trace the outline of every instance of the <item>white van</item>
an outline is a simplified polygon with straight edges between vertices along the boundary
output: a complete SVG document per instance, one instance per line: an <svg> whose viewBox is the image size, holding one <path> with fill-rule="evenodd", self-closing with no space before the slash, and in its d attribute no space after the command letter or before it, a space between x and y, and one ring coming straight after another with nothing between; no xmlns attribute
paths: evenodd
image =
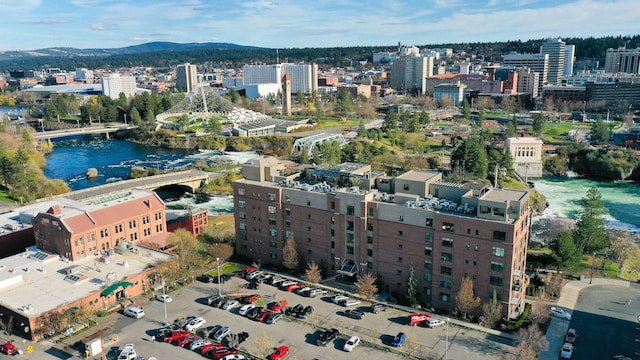
<svg viewBox="0 0 640 360"><path fill-rule="evenodd" d="M126 344L122 351L120 353L117 359L120 360L131 360L135 359L137 355L134 349L134 345L132 344Z"/></svg>
<svg viewBox="0 0 640 360"><path fill-rule="evenodd" d="M354 299L348 298L350 299L341 300L339 303L341 306L348 307L356 306L361 304L361 301Z"/></svg>
<svg viewBox="0 0 640 360"><path fill-rule="evenodd" d="M135 318L141 318L145 316L144 310L140 307L136 306L130 306L126 308L123 310L124 315Z"/></svg>

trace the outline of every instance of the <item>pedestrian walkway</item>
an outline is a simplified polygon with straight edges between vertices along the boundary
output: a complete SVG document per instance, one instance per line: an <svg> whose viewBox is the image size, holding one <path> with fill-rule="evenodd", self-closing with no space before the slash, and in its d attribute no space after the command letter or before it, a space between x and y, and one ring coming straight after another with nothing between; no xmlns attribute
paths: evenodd
<svg viewBox="0 0 640 360"><path fill-rule="evenodd" d="M587 279L570 281L565 284L556 305L570 312L575 308L581 290L589 286L602 285L626 287L630 287L630 282L624 280L604 278L592 278L594 279L585 278ZM541 360L557 360L567 331L569 327L570 322L556 317L552 317L551 322L546 332L546 338L549 343L548 349L540 353L538 358Z"/></svg>

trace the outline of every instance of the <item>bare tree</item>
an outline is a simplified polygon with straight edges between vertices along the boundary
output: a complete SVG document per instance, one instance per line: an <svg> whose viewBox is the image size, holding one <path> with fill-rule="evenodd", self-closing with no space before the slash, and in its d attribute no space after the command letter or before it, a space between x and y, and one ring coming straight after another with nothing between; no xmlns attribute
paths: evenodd
<svg viewBox="0 0 640 360"><path fill-rule="evenodd" d="M490 97L486 96L482 96L477 99L475 103L475 107L479 109L484 109L488 110L493 109L496 107L495 101Z"/></svg>
<svg viewBox="0 0 640 360"><path fill-rule="evenodd" d="M317 264L313 261L310 261L307 266L306 272L306 278L308 282L313 283L319 283L322 277L321 274L321 270Z"/></svg>
<svg viewBox="0 0 640 360"><path fill-rule="evenodd" d="M540 301L536 301L531 304L531 310L529 314L528 319L533 323L541 324L547 321L550 317L549 308L544 302Z"/></svg>
<svg viewBox="0 0 640 360"><path fill-rule="evenodd" d="M518 341L516 353L507 355L507 359L512 360L536 360L540 352L545 350L548 348L549 344L545 336L542 332L537 324L533 324L528 327L520 330L516 335Z"/></svg>
<svg viewBox="0 0 640 360"><path fill-rule="evenodd" d="M455 297L456 304L458 308L463 314L466 317L467 314L473 314L477 310L480 305L481 299L478 297L474 297L473 282L471 278L467 277L463 277L459 290Z"/></svg>
<svg viewBox="0 0 640 360"><path fill-rule="evenodd" d="M257 349L258 354L262 357L260 358L265 358L270 354L271 354L274 347L274 344L267 334L266 332L263 332L262 336L254 341Z"/></svg>
<svg viewBox="0 0 640 360"><path fill-rule="evenodd" d="M440 97L439 104L440 108L448 108L453 106L453 98L450 96L445 94Z"/></svg>
<svg viewBox="0 0 640 360"><path fill-rule="evenodd" d="M368 272L361 276L359 275L355 284L357 293L367 299L370 300L374 298L376 291L377 293L376 278Z"/></svg>
<svg viewBox="0 0 640 360"><path fill-rule="evenodd" d="M290 270L294 269L298 266L299 262L298 257L298 253L296 249L295 242L292 234L286 240L283 250L282 258L283 257L282 263L284 267Z"/></svg>
<svg viewBox="0 0 640 360"><path fill-rule="evenodd" d="M233 254L234 248L231 244L227 243L215 243L208 246L207 251L208 255L214 259L219 258L221 263L226 262Z"/></svg>
<svg viewBox="0 0 640 360"><path fill-rule="evenodd" d="M491 300L487 303L483 304L482 308L483 316L483 321L482 325L488 328L492 328L499 322L502 317L502 312L503 308L502 304L498 301L497 296L497 292L493 290L493 295Z"/></svg>
<svg viewBox="0 0 640 360"><path fill-rule="evenodd" d="M610 245L608 251L608 257L617 264L622 265L630 257L637 253L640 248L638 246L636 242L628 231L613 229L609 231L608 237Z"/></svg>
<svg viewBox="0 0 640 360"><path fill-rule="evenodd" d="M545 283L545 288L547 295L555 297L559 297L562 289L563 281L561 274L556 274L548 273L544 281Z"/></svg>

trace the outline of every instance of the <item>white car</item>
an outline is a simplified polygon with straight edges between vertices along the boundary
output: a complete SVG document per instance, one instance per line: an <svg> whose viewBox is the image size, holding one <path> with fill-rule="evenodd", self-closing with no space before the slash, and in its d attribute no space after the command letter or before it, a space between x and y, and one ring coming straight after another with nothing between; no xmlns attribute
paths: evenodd
<svg viewBox="0 0 640 360"><path fill-rule="evenodd" d="M331 299L333 303L338 304L342 301L348 300L350 298L344 295L338 294L336 295L334 295Z"/></svg>
<svg viewBox="0 0 640 360"><path fill-rule="evenodd" d="M212 343L208 340L201 339L194 341L190 344L190 349L192 350L196 350L201 348L205 345L207 344L211 344Z"/></svg>
<svg viewBox="0 0 640 360"><path fill-rule="evenodd" d="M155 297L156 299L157 300L164 303L168 303L172 302L172 299L170 295L162 294L160 294Z"/></svg>
<svg viewBox="0 0 640 360"><path fill-rule="evenodd" d="M553 316L567 320L571 320L571 314L570 314L561 308L555 307L551 307L550 310L551 315Z"/></svg>
<svg viewBox="0 0 640 360"><path fill-rule="evenodd" d="M129 306L124 309L123 314L130 317L137 318L141 318L145 316L144 310L140 307L136 306Z"/></svg>
<svg viewBox="0 0 640 360"><path fill-rule="evenodd" d="M223 304L221 308L224 310L229 310L240 305L240 303L236 300L229 300Z"/></svg>
<svg viewBox="0 0 640 360"><path fill-rule="evenodd" d="M433 328L435 327L444 325L446 323L442 319L432 318L426 320L426 324L429 328Z"/></svg>
<svg viewBox="0 0 640 360"><path fill-rule="evenodd" d="M562 347L560 354L560 358L563 359L570 359L572 355L573 349L573 345L569 343L565 343Z"/></svg>
<svg viewBox="0 0 640 360"><path fill-rule="evenodd" d="M245 304L247 305L243 305L239 310L239 315L246 316L248 312L252 309L256 307L254 304Z"/></svg>
<svg viewBox="0 0 640 360"><path fill-rule="evenodd" d="M227 355L221 358L220 360L246 360L246 359L243 355L237 354L230 354L232 355Z"/></svg>
<svg viewBox="0 0 640 360"><path fill-rule="evenodd" d="M355 336L352 336L345 344L343 348L344 351L351 352L358 344L359 346L360 341L359 337Z"/></svg>
<svg viewBox="0 0 640 360"><path fill-rule="evenodd" d="M227 326L225 326L216 331L216 332L213 336L213 338L214 340L219 342L221 341L231 333L231 329Z"/></svg>
<svg viewBox="0 0 640 360"><path fill-rule="evenodd" d="M282 282L278 285L282 288L285 288L291 285L296 284L297 284L297 282L288 280L286 280Z"/></svg>
<svg viewBox="0 0 640 360"><path fill-rule="evenodd" d="M205 324L206 322L204 318L200 317L196 317L196 318L191 319L184 327L185 330L189 331L193 331L199 328Z"/></svg>
<svg viewBox="0 0 640 360"><path fill-rule="evenodd" d="M295 293L299 295L303 295L304 293L309 291L313 288L306 286L294 291L296 292Z"/></svg>

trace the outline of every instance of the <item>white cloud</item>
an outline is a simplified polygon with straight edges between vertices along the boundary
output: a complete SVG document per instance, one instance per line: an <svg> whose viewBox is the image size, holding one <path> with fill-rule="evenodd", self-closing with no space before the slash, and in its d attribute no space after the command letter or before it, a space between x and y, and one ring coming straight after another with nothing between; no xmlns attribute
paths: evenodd
<svg viewBox="0 0 640 360"><path fill-rule="evenodd" d="M4 14L19 13L28 12L41 6L41 0L0 0L0 12L3 12Z"/></svg>

